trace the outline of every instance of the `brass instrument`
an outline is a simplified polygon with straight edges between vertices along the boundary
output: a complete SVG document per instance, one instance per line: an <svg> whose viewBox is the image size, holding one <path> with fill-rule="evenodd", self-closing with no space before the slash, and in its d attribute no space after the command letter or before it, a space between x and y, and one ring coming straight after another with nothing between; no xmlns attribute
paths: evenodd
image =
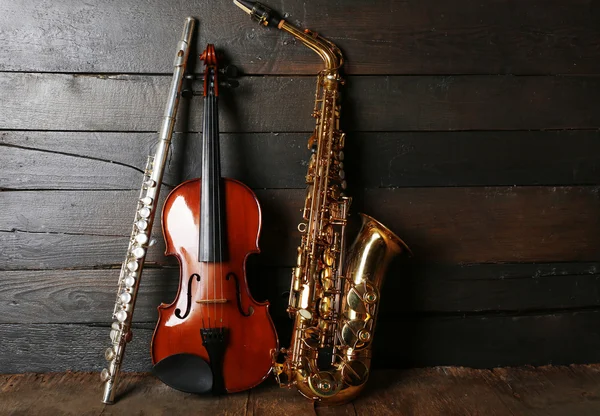
<svg viewBox="0 0 600 416"><path fill-rule="evenodd" d="M361 213L362 226L345 260L345 233L351 198L344 195L346 184L343 167L345 134L339 128L340 107L339 100L339 87L343 82L338 71L343 63L343 57L336 45L310 30L301 31L276 15L262 4L243 0L234 0L235 4L264 26L274 26L289 33L323 58L325 67L318 75L313 116L316 120L316 126L307 146L313 153L310 159L306 178L307 194L303 211L303 221L297 226L302 235L297 258L297 266L293 269L288 311L294 322L291 347L280 350L284 360L278 360L278 353L274 352L274 373L281 386L296 387L307 398L329 404L340 404L352 400L364 387L370 371L371 349L380 296L380 290L388 264L396 254L410 254L408 247L392 232L373 218Z"/></svg>
<svg viewBox="0 0 600 416"><path fill-rule="evenodd" d="M101 376L104 386L102 402L110 405L114 402L115 386L122 362L126 345L131 338L131 323L140 280L147 250L152 243L150 238L166 161L175 124L176 116L189 54L190 45L195 25L195 18L186 18L182 36L178 44L174 62L174 71L169 91L167 103L159 133L159 142L155 154L149 156L146 165L141 189L137 204L133 226L126 256L121 268L116 302L113 313L113 320L110 334L111 344L105 352L105 357L108 362L108 367L102 370Z"/></svg>

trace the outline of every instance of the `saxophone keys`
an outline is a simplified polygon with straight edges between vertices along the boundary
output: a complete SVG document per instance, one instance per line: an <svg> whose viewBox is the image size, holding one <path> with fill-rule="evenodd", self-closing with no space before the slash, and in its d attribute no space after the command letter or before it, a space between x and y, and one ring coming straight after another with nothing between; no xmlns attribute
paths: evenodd
<svg viewBox="0 0 600 416"><path fill-rule="evenodd" d="M331 248L329 246L323 253L323 261L327 266L331 266L334 264L335 260L335 256L332 252Z"/></svg>
<svg viewBox="0 0 600 416"><path fill-rule="evenodd" d="M318 328L314 327L308 327L303 332L303 342L305 346L312 350L318 349L320 345L320 332L321 332ZM298 311L300 312L304 310Z"/></svg>
<svg viewBox="0 0 600 416"><path fill-rule="evenodd" d="M319 307L319 312L321 317L325 320L331 318L333 311L332 305L333 303L331 297L327 296L320 298Z"/></svg>
<svg viewBox="0 0 600 416"><path fill-rule="evenodd" d="M355 360L351 360L343 364L341 372L342 372L342 377L345 383L350 386L359 386L365 383L367 379L369 374L369 370L367 366L361 361Z"/></svg>
<svg viewBox="0 0 600 416"><path fill-rule="evenodd" d="M344 344L349 347L356 349L363 347L366 342L371 338L367 330L368 337L366 340L362 340L361 337L366 337L366 335L362 335L365 331L365 323L360 320L351 320L344 324L341 331L341 338Z"/></svg>
<svg viewBox="0 0 600 416"><path fill-rule="evenodd" d="M341 194L340 187L337 185L333 185L330 189L330 196L332 199L337 200L339 199Z"/></svg>
<svg viewBox="0 0 600 416"><path fill-rule="evenodd" d="M313 375L308 378L308 383L310 388L317 396L322 397L330 397L335 395L341 390L342 386L341 380L340 380L330 372L322 371Z"/></svg>
<svg viewBox="0 0 600 416"><path fill-rule="evenodd" d="M327 244L331 244L333 240L334 230L333 231L333 226L329 223L323 230L321 234L321 236L325 241Z"/></svg>
<svg viewBox="0 0 600 416"><path fill-rule="evenodd" d="M353 311L357 313L361 313L363 314L367 312L364 302L364 297L359 288L353 287L348 293L346 300L348 307Z"/></svg>
<svg viewBox="0 0 600 416"><path fill-rule="evenodd" d="M377 293L376 293L372 291L368 291L370 292L366 292L363 297L364 301L369 304L372 304L376 302L378 298Z"/></svg>
<svg viewBox="0 0 600 416"><path fill-rule="evenodd" d="M341 133L339 137L338 145L340 149L344 148L345 147L345 143L346 133ZM343 157L343 153L341 151L342 155L342 159Z"/></svg>
<svg viewBox="0 0 600 416"><path fill-rule="evenodd" d="M314 154L314 149L313 151L316 142L316 136L314 132L309 138L307 142L307 148L312 151Z"/></svg>
<svg viewBox="0 0 600 416"><path fill-rule="evenodd" d="M363 343L364 343L368 342L371 338L371 333L365 329L361 329L358 333L358 339Z"/></svg>
<svg viewBox="0 0 600 416"><path fill-rule="evenodd" d="M301 280L302 274L302 268L300 267L295 267L294 269L293 284L292 291L294 292L298 292L301 290L302 282L302 278Z"/></svg>
<svg viewBox="0 0 600 416"><path fill-rule="evenodd" d="M312 313L309 311L305 309L301 309L297 311L301 321L310 321L312 318Z"/></svg>

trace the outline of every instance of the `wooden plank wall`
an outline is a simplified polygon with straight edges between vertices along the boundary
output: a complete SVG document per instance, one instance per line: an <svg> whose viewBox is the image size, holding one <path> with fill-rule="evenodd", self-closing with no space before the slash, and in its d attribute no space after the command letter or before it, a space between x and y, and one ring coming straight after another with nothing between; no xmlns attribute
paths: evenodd
<svg viewBox="0 0 600 416"><path fill-rule="evenodd" d="M593 0L468 1L422 0L397 1L319 0L308 2L284 0L271 5L288 13L290 22L317 30L339 45L347 57L342 124L347 133L347 174L355 207L380 219L410 244L416 256L410 262L393 264L385 286L375 348L376 367L455 365L482 367L600 362L600 135L600 2ZM251 287L257 299L268 299L284 345L291 329L284 312L302 202L315 75L321 66L317 56L281 32L259 28L228 1L113 1L86 3L69 0L0 2L0 216L0 372L101 370L120 264L124 256L145 159L154 146L172 71L172 56L186 15L201 19L196 50L212 41L244 72L239 89L223 93L221 111L223 173L253 187L263 207L262 253L250 260ZM149 370L148 346L159 302L171 302L178 285L176 262L162 255L162 240L150 252L135 316L135 333L124 364L127 370ZM181 180L199 175L200 99L181 107L163 195Z"/></svg>

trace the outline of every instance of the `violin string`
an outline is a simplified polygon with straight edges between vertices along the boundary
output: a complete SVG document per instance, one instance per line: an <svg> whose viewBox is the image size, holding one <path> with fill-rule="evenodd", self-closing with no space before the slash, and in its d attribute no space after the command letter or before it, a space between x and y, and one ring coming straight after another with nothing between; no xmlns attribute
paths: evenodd
<svg viewBox="0 0 600 416"><path fill-rule="evenodd" d="M214 74L212 68L209 72L209 80L210 84L209 87L210 95L209 93L210 116L208 122L212 148L211 160L213 163L211 171L213 188L210 190L213 194L212 203L212 211L214 215L217 204L217 187L215 183L215 165L216 161L215 145L213 125L214 111L213 105L214 89ZM216 324L217 306L215 302L217 298L216 287L216 271L217 263L213 257L212 272L213 300L214 323ZM214 223L215 218L211 218L212 224L212 247L213 256L216 254L216 233L218 225Z"/></svg>
<svg viewBox="0 0 600 416"><path fill-rule="evenodd" d="M219 240L218 242L219 246L219 256L220 262L219 269L220 273L219 277L220 293L219 299L224 299L223 292L223 248L222 233L225 231L221 228L224 227L221 216L222 214L221 210L226 208L220 204L222 204L221 195L221 185L220 168L220 138L218 124L218 97L215 95L213 99L216 110L214 114L215 139L216 155L216 163L219 168L217 172L219 174L217 180L217 189L218 195L217 199L219 204L218 208ZM220 305L220 324L223 328L223 312L224 306L222 302ZM216 80L216 73L215 75L215 82Z"/></svg>
<svg viewBox="0 0 600 416"><path fill-rule="evenodd" d="M201 283L203 287L201 295L202 299L208 291L209 280L208 271L208 263L203 260L200 263L201 270L203 271L201 280L204 281ZM203 125L202 129L204 137L207 137L207 118L208 112L207 101L205 98L204 103ZM209 156L208 140L203 140L203 158L206 164L210 160L208 156ZM200 234L204 233L201 243L204 247L198 252L205 252L207 243L206 234L207 230L200 229ZM201 198L202 201L202 192L206 190L202 185L208 186L208 178L205 177L200 180ZM206 328L203 314L202 316L202 326L204 330ZM208 324L210 328L210 314L208 314ZM202 312L204 309L202 305L199 308ZM203 175L208 174L204 170ZM203 207L201 202L201 209L207 207ZM201 216L205 214L202 211Z"/></svg>

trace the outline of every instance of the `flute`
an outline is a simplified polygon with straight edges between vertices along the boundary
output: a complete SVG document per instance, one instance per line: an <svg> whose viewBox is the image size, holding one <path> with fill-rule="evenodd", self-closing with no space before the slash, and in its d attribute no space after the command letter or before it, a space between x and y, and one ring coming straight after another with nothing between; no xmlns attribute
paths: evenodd
<svg viewBox="0 0 600 416"><path fill-rule="evenodd" d="M115 387L124 355L126 345L132 338L131 327L132 319L141 276L147 250L151 244L151 232L158 202L158 198L170 144L175 124L177 111L189 54L190 45L195 25L195 19L187 16L181 38L178 44L174 62L174 70L162 123L159 133L159 141L155 154L148 156L132 229L126 256L121 268L110 336L112 344L105 352L105 357L109 364L101 373L104 389L102 399L103 403L110 404L114 403Z"/></svg>

